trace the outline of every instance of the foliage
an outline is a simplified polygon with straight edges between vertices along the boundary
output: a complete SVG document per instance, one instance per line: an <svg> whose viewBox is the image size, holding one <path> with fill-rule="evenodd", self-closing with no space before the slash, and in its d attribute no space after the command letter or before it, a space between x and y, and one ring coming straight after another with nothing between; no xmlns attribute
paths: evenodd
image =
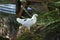
<svg viewBox="0 0 60 40"><path fill-rule="evenodd" d="M60 24L60 21L57 21L57 20L60 20L60 12L59 11L60 9L59 8L60 6L59 6L60 5L59 3L55 3L56 1L53 2L48 4L48 6L50 11L46 13L41 13L41 12L35 10L34 13L37 13L39 16L38 16L38 22L37 23L39 23L40 25L43 25L43 27L37 30L36 30L36 32L33 32L33 34L32 34L32 31L31 34L28 33L26 32L26 34L24 33L18 39L18 40L20 39L20 40L29 40L30 39L30 40L49 40L50 39L50 40L55 40L55 36L57 36L57 34L59 34L60 32L59 30L60 30L59 26L60 27L59 23ZM57 7L59 10L56 10ZM34 35L34 36L31 36L31 35ZM57 22L56 21L57 21Z"/></svg>
<svg viewBox="0 0 60 40"><path fill-rule="evenodd" d="M39 16L38 16L38 20L37 23L39 23L39 28L38 29L35 29L36 31L32 31L32 32L25 32L21 34L16 40L55 40L55 38L59 35L60 36L60 31L59 30L60 30L60 12L59 11L60 11L60 3L58 3L59 0L54 0L52 2L47 3L46 5L48 6L49 9L49 12L45 12L44 14L43 12L39 12L39 11L34 10L34 13L37 13ZM9 17L11 17L10 19L11 19L11 24L13 22L13 24L17 22L15 21L14 20L16 16L14 15L14 17L11 17L10 15ZM4 14L5 16L8 16L6 14ZM38 27L37 25L36 28ZM32 27L31 29L33 29ZM11 18L14 18L14 19ZM43 27L41 28L41 27ZM1 14L1 13L0 14ZM3 15L3 14L2 15ZM1 15L0 15L1 16ZM13 15L12 16L13 16Z"/></svg>
<svg viewBox="0 0 60 40"><path fill-rule="evenodd" d="M29 38L31 38L32 37L33 39L30 40L33 40L34 39L35 40L35 37L37 38L36 40L45 40L45 39L48 40L46 37L49 37L51 40L53 34L56 34L56 31L58 31L57 29L59 28L59 24L60 24L60 22L56 20L60 20L60 17L57 11L48 12L48 13L43 14L43 15L38 17L38 23L40 23L40 25L44 25L44 27L41 28L44 28L42 31L37 30L37 32L34 32L33 35L35 35L35 36L31 36L32 34L30 34L28 35L28 33L26 33L26 34L25 33L21 35L23 37L21 37L22 40L25 40L25 39L27 40L26 38L30 39ZM50 36L46 36L50 34ZM20 39L20 36L19 39ZM30 37L28 38L28 37ZM56 22L57 21L57 22ZM45 28L44 27L45 27ZM25 34L25 35L24 35ZM27 37L26 37L27 36Z"/></svg>

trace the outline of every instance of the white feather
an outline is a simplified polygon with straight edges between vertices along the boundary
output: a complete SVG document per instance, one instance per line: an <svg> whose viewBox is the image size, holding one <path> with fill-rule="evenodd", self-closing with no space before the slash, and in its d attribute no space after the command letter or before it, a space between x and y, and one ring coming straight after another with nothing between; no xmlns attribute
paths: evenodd
<svg viewBox="0 0 60 40"><path fill-rule="evenodd" d="M37 17L36 19L37 14L35 14L31 17L33 18L28 18L24 19L16 18L17 22L23 25L24 26L26 26L29 30L31 26L36 23L37 19Z"/></svg>

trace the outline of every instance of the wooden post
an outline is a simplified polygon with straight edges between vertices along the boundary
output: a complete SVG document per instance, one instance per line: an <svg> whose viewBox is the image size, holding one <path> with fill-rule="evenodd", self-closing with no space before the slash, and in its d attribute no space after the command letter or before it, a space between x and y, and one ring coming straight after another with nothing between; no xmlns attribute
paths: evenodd
<svg viewBox="0 0 60 40"><path fill-rule="evenodd" d="M30 1L26 0L27 1L23 3L22 5L25 9L26 8ZM21 17L22 16L23 8L21 8L18 14L18 17Z"/></svg>
<svg viewBox="0 0 60 40"><path fill-rule="evenodd" d="M16 3L16 13L17 17L19 17L19 13L21 9L21 2L18 0L14 2Z"/></svg>
<svg viewBox="0 0 60 40"><path fill-rule="evenodd" d="M18 17L21 17L22 15L23 9L21 8L18 14ZM24 7L28 6L27 5L27 2L26 2L21 5Z"/></svg>

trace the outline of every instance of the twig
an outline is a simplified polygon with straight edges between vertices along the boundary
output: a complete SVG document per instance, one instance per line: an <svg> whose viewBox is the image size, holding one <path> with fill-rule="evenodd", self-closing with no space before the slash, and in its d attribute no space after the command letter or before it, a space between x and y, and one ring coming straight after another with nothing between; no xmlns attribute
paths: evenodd
<svg viewBox="0 0 60 40"><path fill-rule="evenodd" d="M31 16L28 12L23 6L22 4L21 7L31 18Z"/></svg>

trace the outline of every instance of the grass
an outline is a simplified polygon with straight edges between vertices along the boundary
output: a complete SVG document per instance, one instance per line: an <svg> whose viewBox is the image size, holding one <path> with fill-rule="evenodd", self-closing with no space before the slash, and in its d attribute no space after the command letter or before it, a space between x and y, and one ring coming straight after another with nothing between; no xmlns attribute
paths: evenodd
<svg viewBox="0 0 60 40"><path fill-rule="evenodd" d="M56 21L56 20L60 20L60 16L59 15L60 13L58 13L58 11L55 10L55 11L52 11L47 13L41 13L37 11L33 11L38 14L39 16L38 16L38 22L37 23L39 23L40 25L44 25L44 26L54 21ZM43 40L40 37L38 38L37 35L36 36L31 34L27 33L28 35L25 35L25 32L24 35L22 34L23 36L21 37L21 40L23 39L23 40L25 40L25 39L28 40L29 38L33 37L33 40L36 40L34 39L36 37L36 39L40 39ZM9 14L4 13L0 12L0 16L4 17L13 16ZM17 39L20 40L20 38ZM29 35L30 37L28 37ZM26 38L27 36L28 38ZM23 37L23 36L25 36ZM13 18L12 18L13 19ZM43 34L42 34L43 35Z"/></svg>
<svg viewBox="0 0 60 40"><path fill-rule="evenodd" d="M58 11L54 10L56 11L52 11L47 13L41 13L37 11L34 12L38 14L38 23L44 25L45 25L50 22L57 20L60 20L60 15L59 17L60 13L59 15ZM2 17L6 16L6 17L10 15L13 16L10 14L0 12L0 16L4 16Z"/></svg>

